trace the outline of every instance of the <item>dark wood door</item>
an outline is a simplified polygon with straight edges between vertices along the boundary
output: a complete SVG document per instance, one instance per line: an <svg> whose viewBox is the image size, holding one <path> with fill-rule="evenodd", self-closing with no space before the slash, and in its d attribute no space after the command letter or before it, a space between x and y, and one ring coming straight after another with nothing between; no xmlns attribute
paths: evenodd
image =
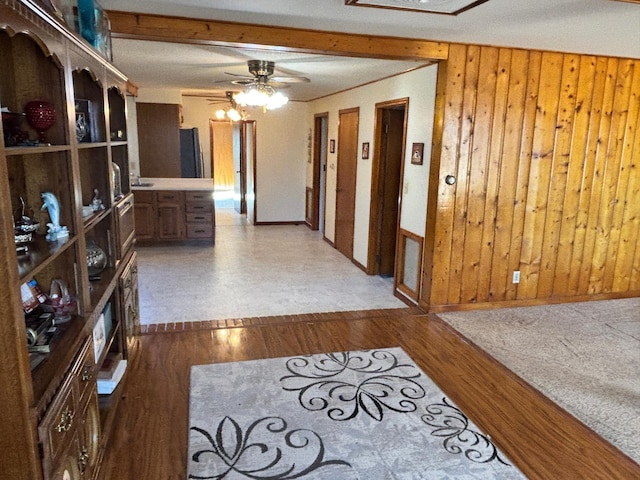
<svg viewBox="0 0 640 480"><path fill-rule="evenodd" d="M142 177L181 178L179 105L173 104L136 103L139 144L140 174Z"/></svg>
<svg viewBox="0 0 640 480"><path fill-rule="evenodd" d="M336 206L335 235L335 247L348 258L353 259L353 245L355 210L356 176L357 165L359 109L343 110L339 112L338 150L337 165Z"/></svg>
<svg viewBox="0 0 640 480"><path fill-rule="evenodd" d="M394 271L398 221L401 165L403 157L403 142L405 113L403 109L389 109L384 111L384 134L382 138L381 152L382 184L381 200L382 204L381 214L379 264L379 274L385 276L394 276Z"/></svg>

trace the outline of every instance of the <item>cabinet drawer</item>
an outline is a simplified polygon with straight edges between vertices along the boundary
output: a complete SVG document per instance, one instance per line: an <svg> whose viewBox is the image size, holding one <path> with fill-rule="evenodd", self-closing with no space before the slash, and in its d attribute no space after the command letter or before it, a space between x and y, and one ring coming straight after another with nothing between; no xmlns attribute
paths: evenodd
<svg viewBox="0 0 640 480"><path fill-rule="evenodd" d="M72 369L72 373L76 376L79 392L79 399L80 403L84 403L87 397L90 393L91 387L95 385L95 364L93 348L93 342L91 337L89 337L82 348L77 360Z"/></svg>
<svg viewBox="0 0 640 480"><path fill-rule="evenodd" d="M202 202L190 202L186 204L186 212L188 213L209 212L213 212L213 204L210 202L206 203Z"/></svg>
<svg viewBox="0 0 640 480"><path fill-rule="evenodd" d="M134 193L135 203L144 204L150 204L154 203L155 191L146 191L136 190Z"/></svg>
<svg viewBox="0 0 640 480"><path fill-rule="evenodd" d="M213 199L212 192L210 191L185 191L186 202L195 202L212 203Z"/></svg>
<svg viewBox="0 0 640 480"><path fill-rule="evenodd" d="M59 459L60 454L64 451L66 446L70 443L76 429L76 424L78 420L75 415L81 415L76 410L78 406L78 394L77 377L74 375L69 375L56 398L45 415L38 428L39 436L43 446L44 464L49 466L46 468L49 472Z"/></svg>
<svg viewBox="0 0 640 480"><path fill-rule="evenodd" d="M137 260L136 262L137 253L134 251L127 265L123 271L120 277L120 286L122 293L122 298L126 301L132 294L137 288L138 277L137 272Z"/></svg>
<svg viewBox="0 0 640 480"><path fill-rule="evenodd" d="M157 202L182 202L182 192L178 191L157 191Z"/></svg>
<svg viewBox="0 0 640 480"><path fill-rule="evenodd" d="M187 238L191 239L204 238L212 238L213 228L211 224L187 224Z"/></svg>
<svg viewBox="0 0 640 480"><path fill-rule="evenodd" d="M213 219L213 215L210 213L186 213L186 219L187 223L199 223L212 224Z"/></svg>

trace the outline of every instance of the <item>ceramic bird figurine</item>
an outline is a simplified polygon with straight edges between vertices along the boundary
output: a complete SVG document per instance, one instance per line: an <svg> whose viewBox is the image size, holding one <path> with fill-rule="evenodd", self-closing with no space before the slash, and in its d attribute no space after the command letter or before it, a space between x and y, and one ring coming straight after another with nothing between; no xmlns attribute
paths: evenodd
<svg viewBox="0 0 640 480"><path fill-rule="evenodd" d="M46 238L49 241L56 241L68 238L69 233L66 227L60 225L60 208L59 201L53 193L49 192L44 192L40 195L44 203L40 210L47 209L51 222L47 223L48 231Z"/></svg>

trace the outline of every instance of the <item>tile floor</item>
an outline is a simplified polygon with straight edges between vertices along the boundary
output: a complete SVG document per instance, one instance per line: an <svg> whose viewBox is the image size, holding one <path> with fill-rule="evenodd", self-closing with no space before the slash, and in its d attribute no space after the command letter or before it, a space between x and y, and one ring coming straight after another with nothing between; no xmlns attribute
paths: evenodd
<svg viewBox="0 0 640 480"><path fill-rule="evenodd" d="M321 233L312 231L305 226L251 226L231 209L218 209L216 215L216 246L207 243L138 247L139 290L140 294L140 322L142 326L163 323L200 321L247 317L393 308L402 308L407 306L393 295L393 279L367 275L325 241Z"/></svg>

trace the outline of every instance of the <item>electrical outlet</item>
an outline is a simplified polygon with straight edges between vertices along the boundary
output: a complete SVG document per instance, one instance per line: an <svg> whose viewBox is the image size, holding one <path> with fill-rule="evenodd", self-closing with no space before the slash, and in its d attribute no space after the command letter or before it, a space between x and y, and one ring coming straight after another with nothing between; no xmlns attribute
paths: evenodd
<svg viewBox="0 0 640 480"><path fill-rule="evenodd" d="M520 271L514 271L513 274L512 278L512 282L513 284L517 284L520 283Z"/></svg>

